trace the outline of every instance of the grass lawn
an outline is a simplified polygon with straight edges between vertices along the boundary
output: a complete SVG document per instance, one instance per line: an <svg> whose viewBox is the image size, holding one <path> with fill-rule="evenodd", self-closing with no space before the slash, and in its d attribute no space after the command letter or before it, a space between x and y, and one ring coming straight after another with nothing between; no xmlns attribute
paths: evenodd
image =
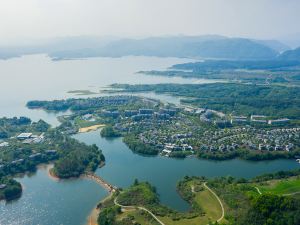
<svg viewBox="0 0 300 225"><path fill-rule="evenodd" d="M206 213L205 217L209 218L211 221L215 221L220 218L222 214L222 210L220 205L217 199L216 198L209 190L205 189L206 190L197 193L196 196L196 201L202 208L205 212Z"/></svg>
<svg viewBox="0 0 300 225"><path fill-rule="evenodd" d="M180 219L182 220L175 221L168 217L159 217L159 219L167 225L207 225L209 222L208 218L205 216L203 217L198 217L191 219Z"/></svg>
<svg viewBox="0 0 300 225"><path fill-rule="evenodd" d="M131 216L135 217L134 218L134 221L140 224L145 225L159 225L159 223L155 221L155 220L151 218L151 215L147 216L146 212L142 212L141 210L128 210L117 216L117 220L121 220L126 217Z"/></svg>
<svg viewBox="0 0 300 225"><path fill-rule="evenodd" d="M84 120L79 117L78 117L76 118L75 119L75 123L77 126L81 128L93 126L99 124L101 124L102 120L101 122L97 120L93 121L90 121Z"/></svg>
<svg viewBox="0 0 300 225"><path fill-rule="evenodd" d="M206 225L211 221L213 222L220 218L222 214L222 210L220 205L218 201L215 197L209 190L205 188L203 191L196 192L195 195L195 200L201 207L204 210L205 214L204 216L200 216L190 219L183 219L176 221L175 221L168 217L158 217L167 225ZM192 186L193 185L197 185L192 182L191 183L191 188Z"/></svg>
<svg viewBox="0 0 300 225"><path fill-rule="evenodd" d="M297 178L292 178L284 180L278 181L280 180L276 180L270 181L263 185L258 185L258 187L262 193L282 194L289 194L297 192L300 192L300 179L299 177Z"/></svg>

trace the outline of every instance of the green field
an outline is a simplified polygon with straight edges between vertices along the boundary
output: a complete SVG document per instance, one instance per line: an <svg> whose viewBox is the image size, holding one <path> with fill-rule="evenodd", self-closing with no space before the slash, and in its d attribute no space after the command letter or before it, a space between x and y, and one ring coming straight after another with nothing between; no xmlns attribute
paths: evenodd
<svg viewBox="0 0 300 225"><path fill-rule="evenodd" d="M89 121L81 119L81 117L76 117L75 120L76 127L77 125L80 128L87 127L95 125L100 124L103 122L98 120L93 121Z"/></svg>
<svg viewBox="0 0 300 225"><path fill-rule="evenodd" d="M130 218L137 223L144 225L159 225L159 223L152 218L151 215L147 215L147 213L141 210L130 210L123 212L116 217L117 221L122 221L122 219L130 217L128 218Z"/></svg>
<svg viewBox="0 0 300 225"><path fill-rule="evenodd" d="M196 183L195 181L191 181L189 184L191 188L191 192L192 191L194 192L195 196L194 200L200 207L204 212L204 216L198 216L194 218L190 219L182 219L175 221L168 217L160 217L161 220L167 225L205 225L209 223L209 222L213 222L217 220L221 217L222 213L222 210L220 205L218 201L214 195L207 189L203 186L203 184ZM197 185L199 190L201 191L197 191Z"/></svg>
<svg viewBox="0 0 300 225"><path fill-rule="evenodd" d="M260 189L260 191L263 193L269 193L283 195L287 195L297 193L299 192L300 194L300 179L298 178L289 178L291 179L281 180L275 180L267 182L265 184L256 186Z"/></svg>
<svg viewBox="0 0 300 225"><path fill-rule="evenodd" d="M197 193L195 198L196 202L200 205L206 214L205 215L209 220L214 221L215 221L220 218L222 214L222 210L220 205L216 198L209 190L205 189L206 190Z"/></svg>

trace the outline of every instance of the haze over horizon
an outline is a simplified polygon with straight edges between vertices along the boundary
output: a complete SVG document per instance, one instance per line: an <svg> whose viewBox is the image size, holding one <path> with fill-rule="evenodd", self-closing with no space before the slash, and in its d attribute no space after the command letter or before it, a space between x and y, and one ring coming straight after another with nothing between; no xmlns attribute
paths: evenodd
<svg viewBox="0 0 300 225"><path fill-rule="evenodd" d="M221 0L154 0L150 1L142 0L124 0L120 1L114 0L29 0L25 1L9 0L0 0L0 13L1 17L0 24L0 45L23 44L36 41L35 40L69 36L106 36L129 37L141 37L175 35L199 35L214 34L232 37L240 37L262 39L276 39L292 43L300 38L300 29L297 23L300 19L300 1L294 0L257 0L249 1L229 0L225 1Z"/></svg>

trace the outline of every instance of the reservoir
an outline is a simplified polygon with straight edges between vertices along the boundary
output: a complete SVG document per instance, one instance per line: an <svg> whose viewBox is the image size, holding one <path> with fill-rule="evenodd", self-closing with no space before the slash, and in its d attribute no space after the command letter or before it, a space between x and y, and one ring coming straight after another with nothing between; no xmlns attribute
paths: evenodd
<svg viewBox="0 0 300 225"><path fill-rule="evenodd" d="M32 55L0 62L0 76L1 80L0 97L0 117L27 116L34 120L43 119L54 126L59 124L56 118L59 114L46 112L39 110L30 110L25 107L26 102L30 100L47 100L71 97L79 97L66 93L71 90L90 90L97 91L110 84L117 83L141 84L154 83L207 83L215 81L207 80L176 78L140 75L135 72L142 70L163 70L174 64L193 61L186 59L147 57L95 58L80 60L52 61L45 55ZM102 149L106 159L106 165L95 172L110 183L119 187L126 187L133 183L135 178L144 181L148 181L156 187L162 203L168 206L181 211L189 210L188 204L180 198L176 191L176 182L186 175L192 175L212 177L217 176L231 176L248 178L265 173L299 168L299 164L292 160L280 160L257 162L251 162L237 159L225 161L200 160L195 158L179 159L174 159L157 156L144 156L132 153L122 141L121 138L107 139L100 137L100 131L77 134L75 138L88 144L96 144ZM106 191L93 181L85 179L75 179L60 181L54 180L48 176L48 166L40 166L36 173L17 178L23 186L23 194L20 199L7 203L0 201L0 224L33 225L39 224L46 225L84 225L89 214L99 201L107 195ZM170 96L158 95L147 92L147 96L170 102L178 103L178 99ZM97 96L102 94L92 95Z"/></svg>

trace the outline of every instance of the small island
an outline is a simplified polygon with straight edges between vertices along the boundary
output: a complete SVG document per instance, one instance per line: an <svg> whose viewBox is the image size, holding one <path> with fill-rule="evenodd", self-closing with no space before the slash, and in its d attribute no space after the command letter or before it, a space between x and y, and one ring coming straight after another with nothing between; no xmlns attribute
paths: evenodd
<svg viewBox="0 0 300 225"><path fill-rule="evenodd" d="M293 86L295 85L299 87L300 84L299 79L300 63L298 59L289 60L277 58L279 59L261 60L232 60L228 59L224 60L213 60L207 59L202 61L189 63L176 64L172 66L167 70L161 71L154 70L148 71L140 71L137 73L146 75L157 76L178 77L189 78L208 79L217 81L249 84L270 85Z"/></svg>
<svg viewBox="0 0 300 225"><path fill-rule="evenodd" d="M22 187L20 183L13 179L7 177L4 177L0 178L0 200L4 200L8 201L16 199L20 197L22 193Z"/></svg>

